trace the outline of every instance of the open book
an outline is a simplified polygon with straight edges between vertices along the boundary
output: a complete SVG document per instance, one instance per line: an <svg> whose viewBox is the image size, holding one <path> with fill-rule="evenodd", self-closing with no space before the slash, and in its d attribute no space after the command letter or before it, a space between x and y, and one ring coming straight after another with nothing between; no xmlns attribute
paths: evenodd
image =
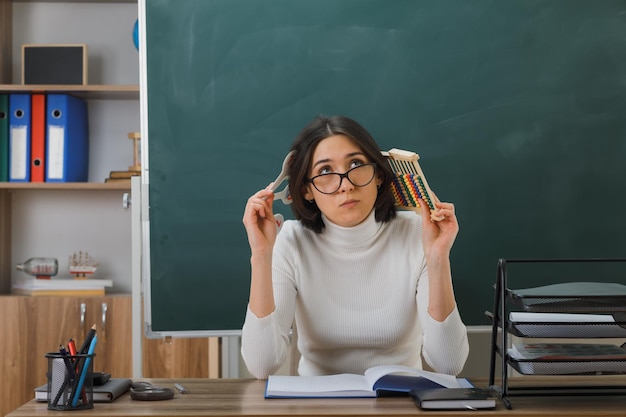
<svg viewBox="0 0 626 417"><path fill-rule="evenodd" d="M412 389L443 388L465 388L474 386L466 379L444 374L430 372L400 365L382 365L367 369L363 375L353 374L343 374L316 376L286 376L272 375L268 378L266 387L265 398L308 398L351 397L373 397L391 395L408 395Z"/></svg>

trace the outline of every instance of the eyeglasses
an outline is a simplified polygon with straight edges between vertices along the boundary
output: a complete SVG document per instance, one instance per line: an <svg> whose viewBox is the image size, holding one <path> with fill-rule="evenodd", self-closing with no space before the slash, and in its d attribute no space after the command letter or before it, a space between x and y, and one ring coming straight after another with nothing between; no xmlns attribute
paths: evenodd
<svg viewBox="0 0 626 417"><path fill-rule="evenodd" d="M321 174L308 179L319 192L325 194L332 194L336 192L340 189L343 179L345 178L356 187L362 187L367 185L374 179L376 164L374 163L369 163L352 168L344 173L343 174L335 173Z"/></svg>

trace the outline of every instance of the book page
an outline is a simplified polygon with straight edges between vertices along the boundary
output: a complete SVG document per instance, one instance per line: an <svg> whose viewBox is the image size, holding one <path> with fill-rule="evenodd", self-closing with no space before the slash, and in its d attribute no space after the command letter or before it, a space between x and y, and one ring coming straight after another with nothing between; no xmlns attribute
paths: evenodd
<svg viewBox="0 0 626 417"><path fill-rule="evenodd" d="M383 365L369 368L365 373L365 377L368 381L370 390L374 386L375 382L383 376L392 373L397 374L412 375L426 378L448 388L459 388L460 386L455 376L444 374L431 372L400 365Z"/></svg>
<svg viewBox="0 0 626 417"><path fill-rule="evenodd" d="M271 375L268 379L267 391L272 392L313 393L328 392L353 391L371 391L371 387L368 383L364 376L355 374L338 374L336 375L310 376L285 376Z"/></svg>

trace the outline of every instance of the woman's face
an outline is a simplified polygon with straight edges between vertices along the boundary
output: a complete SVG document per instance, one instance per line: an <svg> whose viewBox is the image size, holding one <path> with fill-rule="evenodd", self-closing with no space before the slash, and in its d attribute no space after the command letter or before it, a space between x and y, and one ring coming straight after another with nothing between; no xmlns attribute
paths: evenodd
<svg viewBox="0 0 626 417"><path fill-rule="evenodd" d="M321 211L331 222L344 227L351 227L359 224L367 218L374 206L378 193L377 186L382 182L376 175L373 180L364 186L355 186L346 178L342 179L340 188L332 194L325 194L319 191L310 182L303 196L308 200L314 200ZM351 169L371 162L357 145L344 135L335 135L322 140L317 146L313 153L310 171L307 178L312 178L321 174L335 173L342 174Z"/></svg>

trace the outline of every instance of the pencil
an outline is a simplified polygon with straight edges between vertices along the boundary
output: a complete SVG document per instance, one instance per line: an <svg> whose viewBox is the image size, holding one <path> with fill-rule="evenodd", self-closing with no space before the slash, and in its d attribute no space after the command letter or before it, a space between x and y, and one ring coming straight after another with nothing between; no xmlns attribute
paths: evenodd
<svg viewBox="0 0 626 417"><path fill-rule="evenodd" d="M91 344L91 342L96 333L96 325L94 324L89 331L79 351L77 352L80 354L86 354Z"/></svg>

